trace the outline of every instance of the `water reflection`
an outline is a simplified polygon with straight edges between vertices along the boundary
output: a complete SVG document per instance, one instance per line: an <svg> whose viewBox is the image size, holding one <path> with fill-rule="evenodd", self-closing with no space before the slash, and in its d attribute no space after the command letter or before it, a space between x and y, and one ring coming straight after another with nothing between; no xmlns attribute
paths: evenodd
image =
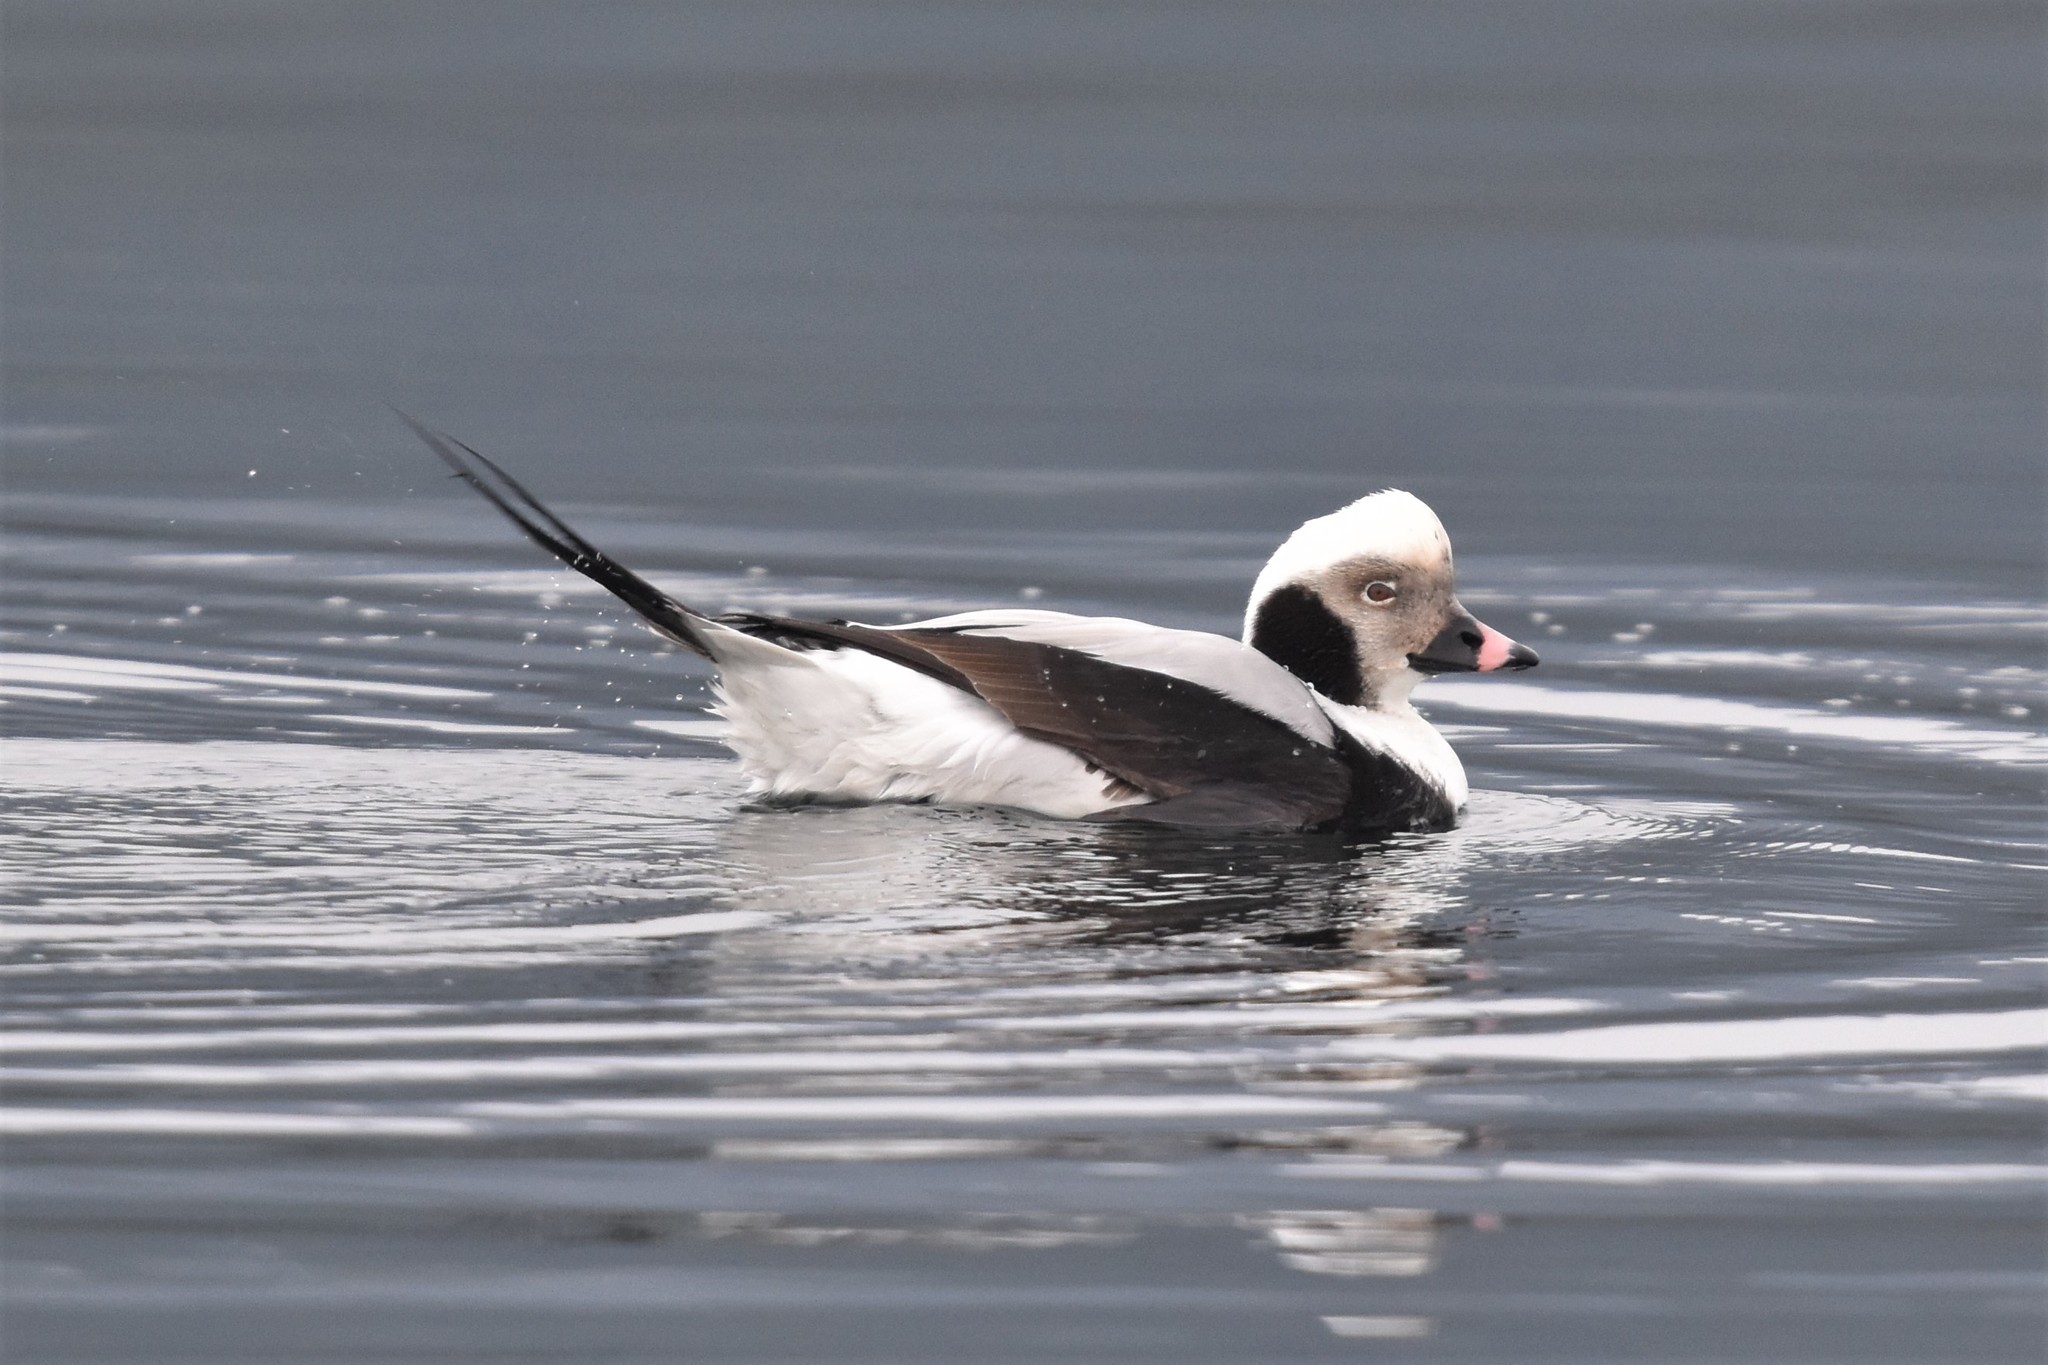
<svg viewBox="0 0 2048 1365"><path fill-rule="evenodd" d="M735 908L770 913L792 933L828 938L811 951L903 950L925 938L927 951L958 952L965 936L1025 932L1036 947L1057 943L1142 950L1147 944L1230 944L1242 950L1333 950L1378 974L1380 955L1410 947L1455 953L1455 943L1440 930L1418 934L1423 921L1453 918L1461 907L1470 847L1435 840L1365 846L1311 836L1216 839L1177 832L1053 823L997 813L871 808L742 813L725 829L718 846Z"/></svg>
<svg viewBox="0 0 2048 1365"><path fill-rule="evenodd" d="M1371 1208L1358 1210L1276 1211L1240 1216L1236 1225L1259 1233L1289 1268L1309 1274L1354 1277L1417 1277L1436 1268L1440 1238L1437 1216L1432 1210L1413 1208Z"/></svg>
<svg viewBox="0 0 2048 1365"><path fill-rule="evenodd" d="M1463 1132L1413 1120L1370 1122L1376 1094L1417 1085L1422 1070L1411 1062L1323 1057L1319 1040L1335 1035L1431 1029L1448 983L1485 972L1467 959L1489 916L1471 908L1465 889L1478 844L1425 840L1363 847L1304 837L1219 841L1181 834L914 808L746 812L727 825L715 850L727 908L772 922L772 933L719 936L692 957L689 986L732 1009L770 1010L785 1023L826 1026L804 1044L822 1064L705 1078L702 1095L769 1102L874 1101L874 1108L809 1111L804 1130L720 1137L709 1150L713 1159L754 1162L872 1162L1028 1159L1141 1166L1223 1154L1393 1159L1437 1156L1466 1142ZM738 1039L704 1045L721 1054L757 1055L766 1044Z"/></svg>
<svg viewBox="0 0 2048 1365"><path fill-rule="evenodd" d="M246 613L214 595L169 638L211 642L208 670L117 633L95 645L17 641L7 752L9 1052L10 1179L31 1181L33 1255L64 1262L47 1229L89 1207L104 1225L221 1229L226 1284L248 1227L318 1222L329 1206L400 1229L425 1205L468 1227L605 1228L574 1254L649 1251L634 1292L663 1311L728 1292L738 1266L773 1310L835 1292L864 1315L881 1280L956 1302L1026 1257L1063 1296L1236 1313L1262 1302L1325 1345L1455 1334L1483 1296L1549 1265L1555 1237L1507 1273L1483 1229L1511 1216L1525 1240L1544 1216L1674 1206L1779 1210L1792 1198L1999 1201L2029 1183L2040 1087L2018 1073L2039 1037L2033 886L2013 876L2039 807L1989 765L1953 769L1955 801L1927 800L1929 747L1801 748L1796 762L1725 758L1713 727L1639 732L1629 705L1586 716L1530 707L1456 733L1483 785L1458 831L1366 848L1306 838L1237 839L922 808L746 812L730 762L701 747L673 663L597 647L574 611L541 621L512 599L410 621L408 644L355 642L287 694L273 691L333 573L267 568ZM454 746L374 746L344 715L550 729ZM374 1303L520 1240L491 1236L409 1253L390 1285L337 1290ZM1802 670L1740 661L1740 678L1693 688L1780 708L1820 705ZM1876 616L1788 623L1819 662L1859 670ZM1669 693L1682 657L1643 661L1616 641L1613 696ZM1715 634L1674 609L1659 616L1660 649L1792 646ZM332 614L394 630L405 604L354 583ZM1602 1239L1577 1236L1563 1250L1587 1284L1613 1270ZM1838 1273L1860 1243L1816 1233L1827 1252L1784 1264ZM112 612L151 583L81 574ZM258 699L301 743L248 743ZM1718 1255L1732 1265L1755 1225L1731 1221ZM1573 608L1571 639L1601 636L1591 605ZM876 1278L834 1287L841 1252ZM170 605L202 596L160 564ZM618 1262L561 1294L620 1285ZM1221 1345L1219 1358L1258 1358L1273 1340Z"/></svg>
<svg viewBox="0 0 2048 1365"><path fill-rule="evenodd" d="M885 1216L857 1214L814 1215L772 1210L706 1210L695 1217L694 1235L705 1242L736 1242L791 1251L926 1249L966 1253L1061 1252L1130 1246L1146 1238L1230 1227L1254 1234L1247 1247L1272 1256L1282 1267L1305 1275L1335 1279L1418 1280L1438 1269L1448 1220L1431 1208L1371 1207L1354 1209L1273 1209L1222 1216L1191 1213L1171 1216L1058 1212L970 1212ZM1411 1314L1319 1314L1320 1321L1337 1337L1417 1338L1434 1332L1433 1318ZM656 1225L627 1218L606 1233L615 1240L660 1236Z"/></svg>
<svg viewBox="0 0 2048 1365"><path fill-rule="evenodd" d="M1044 1213L968 1213L914 1221L839 1219L828 1221L775 1212L706 1211L698 1216L698 1233L707 1240L748 1240L771 1246L805 1248L841 1245L873 1247L918 1246L970 1251L1007 1250L1053 1250L1120 1245L1136 1240L1142 1224L1136 1218Z"/></svg>

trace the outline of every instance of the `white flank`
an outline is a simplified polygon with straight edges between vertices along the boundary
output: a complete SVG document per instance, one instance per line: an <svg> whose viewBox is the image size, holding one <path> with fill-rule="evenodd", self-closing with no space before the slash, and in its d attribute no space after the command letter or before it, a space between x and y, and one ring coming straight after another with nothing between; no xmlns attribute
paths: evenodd
<svg viewBox="0 0 2048 1365"><path fill-rule="evenodd" d="M1076 818L1114 807L1147 802L1150 797L1115 793L1106 776L1066 749L1024 736L991 706L961 690L864 651L854 649L797 651L705 622L704 632L720 669L717 711L731 723L729 742L759 796L867 802L931 800L951 804L1008 806L1060 818Z"/></svg>
<svg viewBox="0 0 2048 1365"><path fill-rule="evenodd" d="M1468 781L1460 759L1445 738L1405 700L1379 708L1345 706L1317 695L1317 702L1351 737L1374 751L1384 753L1434 784L1448 799L1453 810L1462 812L1468 803Z"/></svg>

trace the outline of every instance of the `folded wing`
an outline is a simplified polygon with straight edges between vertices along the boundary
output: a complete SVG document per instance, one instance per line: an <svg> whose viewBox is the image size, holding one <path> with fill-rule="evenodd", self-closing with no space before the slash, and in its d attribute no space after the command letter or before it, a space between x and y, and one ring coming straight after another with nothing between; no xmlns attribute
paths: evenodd
<svg viewBox="0 0 2048 1365"><path fill-rule="evenodd" d="M734 614L719 621L795 648L858 648L952 684L983 699L1023 734L1067 749L1154 800L1154 805L1122 807L1113 818L1206 825L1309 827L1335 821L1346 811L1353 785L1350 767L1334 746L1310 738L1285 721L1203 684L1151 669L1127 666L1080 649L1017 637L984 621L972 629L948 623L889 628ZM1237 649L1235 642L1204 636Z"/></svg>

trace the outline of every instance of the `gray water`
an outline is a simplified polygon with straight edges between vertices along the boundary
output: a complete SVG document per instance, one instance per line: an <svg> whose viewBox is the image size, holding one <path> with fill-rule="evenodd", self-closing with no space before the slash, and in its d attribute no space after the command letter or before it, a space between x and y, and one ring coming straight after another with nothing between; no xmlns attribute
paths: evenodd
<svg viewBox="0 0 2048 1365"><path fill-rule="evenodd" d="M0 647L6 951L4 1353L8 1361L2033 1361L2043 1350L2043 988L2041 14L2039 5L158 5L12 2L5 12L5 555ZM1230 632L1257 564L1297 520L1389 483L1431 499L1456 538L1467 604L1544 652L1535 674L1432 682L1418 698L1463 754L1476 791L1460 830L1373 846L1090 828L980 810L751 810L705 706L705 677L439 477L385 404L413 409L507 462L605 545L691 602L883 620L1016 601Z"/></svg>

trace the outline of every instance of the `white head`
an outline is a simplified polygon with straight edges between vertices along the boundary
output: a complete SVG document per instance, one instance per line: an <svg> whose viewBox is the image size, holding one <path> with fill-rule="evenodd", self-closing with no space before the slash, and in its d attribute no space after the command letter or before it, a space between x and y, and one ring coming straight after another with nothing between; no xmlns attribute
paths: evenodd
<svg viewBox="0 0 2048 1365"><path fill-rule="evenodd" d="M1475 620L1456 599L1450 542L1438 518L1422 500L1400 490L1385 490L1303 525L1276 551L1257 578L1248 604L1243 639L1332 700L1349 706L1396 707L1427 674L1449 671L1491 671L1532 667L1536 654Z"/></svg>

